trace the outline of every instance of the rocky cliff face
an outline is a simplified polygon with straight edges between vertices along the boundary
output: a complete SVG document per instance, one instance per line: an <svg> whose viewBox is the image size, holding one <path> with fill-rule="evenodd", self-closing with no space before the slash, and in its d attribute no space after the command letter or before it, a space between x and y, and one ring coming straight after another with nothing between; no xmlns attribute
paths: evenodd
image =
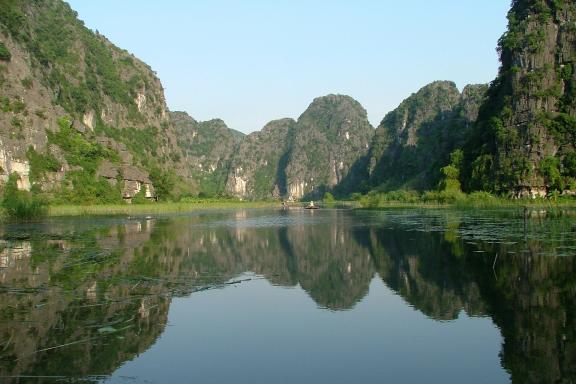
<svg viewBox="0 0 576 384"><path fill-rule="evenodd" d="M304 197L319 198L326 191L332 190L339 186L343 190L354 183L350 180L354 174L350 172L360 160L367 154L374 130L368 121L366 112L360 104L349 96L337 95L329 95L315 99L305 112L300 116L296 124L293 145L286 168L287 192L288 196L296 199Z"/></svg>
<svg viewBox="0 0 576 384"><path fill-rule="evenodd" d="M104 37L87 29L67 4L59 0L44 0L36 1L15 0L2 2L0 10L0 176L4 181L12 171L20 175L20 186L25 189L69 191L72 196L74 190L83 186L97 188L104 180L129 184L121 186L124 197L129 199L142 190L142 186L152 185L147 171L154 169L182 169L173 131L170 126L162 86L151 69L132 55L114 46ZM73 138L57 137L63 128L73 133ZM150 196L154 193L151 187L144 192ZM123 176L138 178L130 181ZM122 196L118 191L111 195Z"/></svg>
<svg viewBox="0 0 576 384"><path fill-rule="evenodd" d="M572 1L514 0L508 17L509 21L508 30L499 41L499 48L502 64L497 78L491 85L488 99L482 108L477 126L469 144L466 180L469 189L480 189L520 196L543 196L553 190L561 191L576 190L576 94L576 4Z"/></svg>
<svg viewBox="0 0 576 384"><path fill-rule="evenodd" d="M357 190L357 184L363 180L365 167L358 166L364 162L374 130L367 119L366 111L360 104L349 96L337 95L329 95L315 99L298 120L284 119L271 122L261 131L248 135L242 143L238 152L234 158L227 185L228 193L241 198L321 198L326 190L341 194Z"/></svg>
<svg viewBox="0 0 576 384"><path fill-rule="evenodd" d="M261 131L252 133L245 137L234 157L228 179L226 188L228 193L234 196L242 198L279 198L285 196L287 191L285 169L292 147L295 126L296 122L292 119L283 119L269 122Z"/></svg>
<svg viewBox="0 0 576 384"><path fill-rule="evenodd" d="M455 84L447 81L436 81L424 87L401 103L399 107L385 116L375 133L370 150L368 168L371 184L388 189L407 188L426 189L434 187L439 176L440 168L448 163L449 155L451 151L462 146L478 113L478 109L487 87L480 85L468 85L461 94Z"/></svg>
<svg viewBox="0 0 576 384"><path fill-rule="evenodd" d="M238 147L245 135L227 127L223 121L218 119L202 122L198 122L184 112L171 112L170 116L175 128L177 143L183 154L182 161L186 164L190 179L195 186L195 192L207 196L219 195L224 192L231 164L232 157L238 152Z"/></svg>

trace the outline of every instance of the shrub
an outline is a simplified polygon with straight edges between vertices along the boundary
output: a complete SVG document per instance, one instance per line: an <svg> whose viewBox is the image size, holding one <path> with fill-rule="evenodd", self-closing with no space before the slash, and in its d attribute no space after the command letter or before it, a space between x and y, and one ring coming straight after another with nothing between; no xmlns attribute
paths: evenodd
<svg viewBox="0 0 576 384"><path fill-rule="evenodd" d="M140 190L132 199L132 203L135 204L144 204L151 203L151 201L150 200L146 198L146 188L143 184Z"/></svg>
<svg viewBox="0 0 576 384"><path fill-rule="evenodd" d="M47 212L47 203L43 200L37 197L33 196L28 192L19 190L17 184L19 177L16 173L12 173L9 177L4 189L4 195L2 199L2 207L7 218L17 220L27 221L39 218L45 216Z"/></svg>
<svg viewBox="0 0 576 384"><path fill-rule="evenodd" d="M31 89L33 86L33 82L32 78L28 77L27 77L21 80L22 87L23 86L27 89Z"/></svg>
<svg viewBox="0 0 576 384"><path fill-rule="evenodd" d="M4 44L5 43L0 42L0 60L6 61L10 61L11 59L11 54L7 48Z"/></svg>
<svg viewBox="0 0 576 384"><path fill-rule="evenodd" d="M560 160L555 157L548 157L540 161L539 165L540 171L544 177L546 182L551 188L561 190L563 189L563 182L560 171L559 172Z"/></svg>
<svg viewBox="0 0 576 384"><path fill-rule="evenodd" d="M335 201L335 199L332 193L328 192L327 191L324 195L323 200L324 202L331 203Z"/></svg>
<svg viewBox="0 0 576 384"><path fill-rule="evenodd" d="M464 201L466 199L466 195L462 192L457 190L443 190L441 191L429 191L425 192L422 198L425 202L436 202L440 204L451 204Z"/></svg>
<svg viewBox="0 0 576 384"><path fill-rule="evenodd" d="M495 201L496 199L497 198L488 192L482 191L475 191L477 192L473 192L468 195L468 200L471 202L486 202Z"/></svg>
<svg viewBox="0 0 576 384"><path fill-rule="evenodd" d="M65 116L58 120L60 130L56 132L47 131L48 142L58 145L63 151L67 162L71 165L82 167L87 173L94 175L99 163L103 159L107 159L112 162L119 163L119 156L116 152L97 143L93 143L89 141L81 134L77 132L72 128L70 118Z"/></svg>
<svg viewBox="0 0 576 384"><path fill-rule="evenodd" d="M30 177L31 181L39 181L46 172L56 172L60 170L61 166L60 162L51 154L41 154L36 151L33 146L30 146L26 154L30 165Z"/></svg>
<svg viewBox="0 0 576 384"><path fill-rule="evenodd" d="M156 193L158 200L163 201L174 199L175 197L173 192L176 181L176 174L172 171L165 171L157 167L153 167L150 171L150 178L155 188Z"/></svg>

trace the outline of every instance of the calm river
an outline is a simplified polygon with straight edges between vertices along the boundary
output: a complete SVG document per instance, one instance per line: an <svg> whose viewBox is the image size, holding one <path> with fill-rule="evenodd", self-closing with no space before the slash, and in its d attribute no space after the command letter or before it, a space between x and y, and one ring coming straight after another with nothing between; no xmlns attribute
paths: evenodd
<svg viewBox="0 0 576 384"><path fill-rule="evenodd" d="M0 379L2 383L360 383L576 383L576 217L573 211L486 211L420 210L355 211L353 210L265 210L205 211L173 216L56 219L36 224L6 225L0 228Z"/></svg>

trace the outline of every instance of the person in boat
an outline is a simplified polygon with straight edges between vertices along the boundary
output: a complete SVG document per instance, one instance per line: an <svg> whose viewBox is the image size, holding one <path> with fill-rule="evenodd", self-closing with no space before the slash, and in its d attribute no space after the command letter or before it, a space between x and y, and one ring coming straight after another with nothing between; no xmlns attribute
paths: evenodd
<svg viewBox="0 0 576 384"><path fill-rule="evenodd" d="M310 201L308 205L308 208L315 208L315 206L313 201Z"/></svg>

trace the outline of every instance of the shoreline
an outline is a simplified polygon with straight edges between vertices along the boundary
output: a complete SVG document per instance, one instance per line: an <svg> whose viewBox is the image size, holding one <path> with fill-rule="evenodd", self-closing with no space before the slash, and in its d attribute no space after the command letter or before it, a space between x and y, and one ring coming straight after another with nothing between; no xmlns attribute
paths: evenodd
<svg viewBox="0 0 576 384"><path fill-rule="evenodd" d="M207 209L230 209L253 208L268 208L281 206L278 202L262 201L247 202L235 201L224 201L196 202L168 202L144 204L113 204L91 205L59 205L49 206L47 217L84 216L128 215L160 214L167 213L183 213Z"/></svg>
<svg viewBox="0 0 576 384"><path fill-rule="evenodd" d="M142 204L60 205L49 205L46 217L100 216L124 216L154 214L184 213L202 210L217 209L229 210L240 209L266 209L275 208L282 209L282 203L278 201L246 201L224 200L209 200L205 201L169 202ZM431 202L381 201L375 204L367 204L361 201L336 201L327 203L319 202L319 207L323 209L330 209L346 207L347 209L370 210L403 209L460 209L464 210L471 209L521 209L525 207L531 209L576 209L576 200L563 200L554 202L547 200L507 200L498 199L491 201L468 201L448 203ZM287 209L304 207L305 202L288 204Z"/></svg>

